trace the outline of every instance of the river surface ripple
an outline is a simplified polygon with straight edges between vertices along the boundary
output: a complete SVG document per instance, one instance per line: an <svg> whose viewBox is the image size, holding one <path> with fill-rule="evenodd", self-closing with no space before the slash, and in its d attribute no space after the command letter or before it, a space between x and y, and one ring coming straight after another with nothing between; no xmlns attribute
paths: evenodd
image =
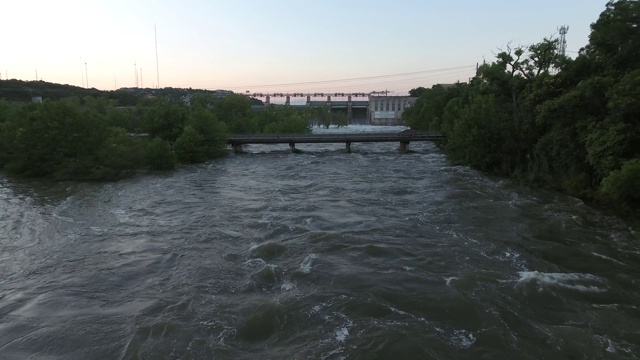
<svg viewBox="0 0 640 360"><path fill-rule="evenodd" d="M603 214L570 197L527 188L449 163L433 144L411 144L412 154L399 154L396 144L352 144L353 153L345 154L342 144L297 145L304 153L291 155L284 145L246 146L247 154L234 155L204 165L184 167L172 173L143 175L115 183L56 183L0 177L0 359L479 359L637 359L640 353L640 241L638 233L616 218Z"/></svg>

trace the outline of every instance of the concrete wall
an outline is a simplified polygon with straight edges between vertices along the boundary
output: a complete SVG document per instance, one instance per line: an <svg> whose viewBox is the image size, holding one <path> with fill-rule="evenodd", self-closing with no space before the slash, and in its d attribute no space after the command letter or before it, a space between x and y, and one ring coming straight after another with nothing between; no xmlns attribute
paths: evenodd
<svg viewBox="0 0 640 360"><path fill-rule="evenodd" d="M417 98L408 96L369 96L369 119L371 125L398 125L402 124L402 114L404 110L415 105Z"/></svg>

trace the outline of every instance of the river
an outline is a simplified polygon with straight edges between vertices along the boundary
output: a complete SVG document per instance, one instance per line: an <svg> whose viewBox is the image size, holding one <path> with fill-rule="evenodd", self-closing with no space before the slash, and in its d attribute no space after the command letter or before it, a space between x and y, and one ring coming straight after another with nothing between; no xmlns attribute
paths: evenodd
<svg viewBox="0 0 640 360"><path fill-rule="evenodd" d="M640 235L621 220L593 209L576 198L525 187L450 163L432 143L411 143L412 154L399 154L397 144L352 144L352 154L345 153L343 144L299 144L300 154L290 154L286 145L258 145L245 147L246 153L162 174L143 174L115 183L57 183L0 177L0 359L559 359L637 359L640 355ZM351 126L348 131L374 131L378 128Z"/></svg>

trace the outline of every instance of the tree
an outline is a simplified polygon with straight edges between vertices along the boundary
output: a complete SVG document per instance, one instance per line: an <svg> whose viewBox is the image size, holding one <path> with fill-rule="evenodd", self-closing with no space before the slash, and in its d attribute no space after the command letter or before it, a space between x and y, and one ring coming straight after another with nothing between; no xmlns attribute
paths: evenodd
<svg viewBox="0 0 640 360"><path fill-rule="evenodd" d="M218 121L215 115L209 110L200 107L196 107L191 109L189 117L188 124L199 135L203 154L205 160L212 159L226 154L225 146L226 147L227 134L226 125Z"/></svg>
<svg viewBox="0 0 640 360"><path fill-rule="evenodd" d="M612 170L619 169L624 162L640 156L640 112L638 101L640 97L640 69L627 74L607 92L607 112L602 121L594 122L591 126L589 133L586 137L586 141L589 163L594 166L600 179L606 178Z"/></svg>
<svg viewBox="0 0 640 360"><path fill-rule="evenodd" d="M145 158L146 162L152 170L166 170L173 169L176 164L176 156L171 150L171 146L168 141L166 141L156 136L147 146L145 152Z"/></svg>
<svg viewBox="0 0 640 360"><path fill-rule="evenodd" d="M507 120L509 114L502 108L493 95L477 95L471 98L470 105L462 107L458 112L459 118L455 121L451 130L447 134L446 150L451 159L457 162L464 163L479 169L502 175L510 175L514 165L513 158L509 156L517 145L513 137L513 124Z"/></svg>
<svg viewBox="0 0 640 360"><path fill-rule="evenodd" d="M188 117L188 112L186 107L182 102L172 101L167 101L160 99L153 102L151 106L144 115L143 124L144 131L148 133L153 137L159 137L170 142L175 142L182 132Z"/></svg>
<svg viewBox="0 0 640 360"><path fill-rule="evenodd" d="M27 176L54 176L61 179L88 177L91 172L91 168L99 161L98 153L105 142L107 129L99 114L93 111L82 109L74 101L46 101L40 106L25 108L24 117L15 123L14 134L12 141L14 150L11 158L5 166L11 172Z"/></svg>
<svg viewBox="0 0 640 360"><path fill-rule="evenodd" d="M206 109L207 109L213 106L214 102L212 96L204 92L195 92L191 97L190 101L190 105L193 107L200 107Z"/></svg>
<svg viewBox="0 0 640 360"><path fill-rule="evenodd" d="M133 171L143 168L146 164L145 159L145 143L146 139L139 137L129 136L124 129L116 127L109 127L107 130L107 137L104 146L99 149L98 156L98 161L92 168L89 178L97 180L113 180L121 178Z"/></svg>
<svg viewBox="0 0 640 360"><path fill-rule="evenodd" d="M633 211L638 212L640 207L640 192L637 191L640 189L640 159L636 158L627 162L618 170L613 171L602 181L602 192L607 195L612 199L618 202L621 207L628 211Z"/></svg>
<svg viewBox="0 0 640 360"><path fill-rule="evenodd" d="M444 110L448 102L461 94L464 85L457 84L453 87L446 88L441 85L433 85L430 89L418 88L421 94L414 106L406 110L403 114L403 121L413 129L422 130L440 130Z"/></svg>
<svg viewBox="0 0 640 360"><path fill-rule="evenodd" d="M294 109L290 106L285 106L281 107L271 107L264 112L257 112L255 115L257 122L262 128L262 132L267 133L306 133L310 132L309 126L310 118L310 113L307 111L301 111Z"/></svg>
<svg viewBox="0 0 640 360"><path fill-rule="evenodd" d="M245 96L236 94L232 94L221 100L218 100L214 105L214 113L217 117L219 119L228 125L230 132L235 133L255 133L259 132L252 120L251 113L251 100Z"/></svg>
<svg viewBox="0 0 640 360"><path fill-rule="evenodd" d="M597 21L591 25L591 33L589 37L589 44L585 49L585 53L608 72L619 73L640 69L640 38L638 34L640 30L640 2L633 0L608 1L605 9L600 15Z"/></svg>
<svg viewBox="0 0 640 360"><path fill-rule="evenodd" d="M180 162L191 163L200 163L207 160L207 147L202 137L192 126L188 125L185 128L181 136L175 141L174 148L177 158Z"/></svg>
<svg viewBox="0 0 640 360"><path fill-rule="evenodd" d="M423 87L420 87L416 88L409 90L409 96L414 97L420 97L427 89Z"/></svg>

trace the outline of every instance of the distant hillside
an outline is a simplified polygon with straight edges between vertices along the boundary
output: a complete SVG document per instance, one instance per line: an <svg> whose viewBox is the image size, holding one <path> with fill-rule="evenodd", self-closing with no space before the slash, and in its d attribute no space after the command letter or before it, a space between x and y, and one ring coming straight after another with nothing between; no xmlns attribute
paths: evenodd
<svg viewBox="0 0 640 360"><path fill-rule="evenodd" d="M32 97L39 96L45 99L53 99L55 100L67 97L78 96L76 97L92 96L97 97L102 96L104 92L96 89L88 89L66 84L59 84L42 81L25 81L13 79L0 81L0 98L11 101L31 101Z"/></svg>
<svg viewBox="0 0 640 360"><path fill-rule="evenodd" d="M93 88L89 89L72 85L52 83L43 81L25 81L13 79L0 81L0 99L4 99L10 101L15 101L26 102L31 101L33 97L40 97L44 100L48 99L55 100L70 97L75 97L82 98L86 96L99 97L103 97L117 101L119 106L134 106L143 99L157 97L188 102L193 94L202 93L210 95L214 99L221 99L234 92L226 90L209 90L174 88L169 87L160 89L144 88L123 88L113 91L104 91ZM258 99L251 99L253 105L259 105L264 104Z"/></svg>

